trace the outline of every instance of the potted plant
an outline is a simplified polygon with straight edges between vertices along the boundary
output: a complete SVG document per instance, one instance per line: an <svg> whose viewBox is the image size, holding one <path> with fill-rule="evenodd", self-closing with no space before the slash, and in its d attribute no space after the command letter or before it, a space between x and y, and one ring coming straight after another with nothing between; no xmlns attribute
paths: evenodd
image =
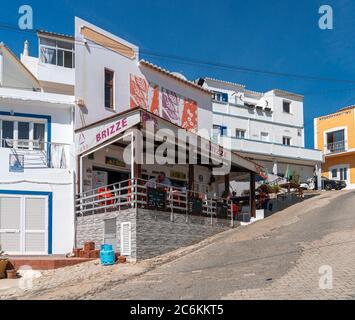
<svg viewBox="0 0 355 320"><path fill-rule="evenodd" d="M7 275L7 278L10 279L16 279L17 277L17 270L13 269L12 270L8 270L6 271Z"/></svg>
<svg viewBox="0 0 355 320"><path fill-rule="evenodd" d="M6 278L5 277L5 273L8 262L8 258L4 255L4 253L1 249L1 245L0 248L0 279Z"/></svg>

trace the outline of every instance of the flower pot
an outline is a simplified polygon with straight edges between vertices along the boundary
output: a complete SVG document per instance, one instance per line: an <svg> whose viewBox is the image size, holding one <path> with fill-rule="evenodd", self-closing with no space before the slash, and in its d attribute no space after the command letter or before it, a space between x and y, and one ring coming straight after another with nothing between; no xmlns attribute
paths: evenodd
<svg viewBox="0 0 355 320"><path fill-rule="evenodd" d="M7 278L10 279L16 279L17 277L17 270L13 270L15 269L11 270L7 270L6 272L7 274Z"/></svg>
<svg viewBox="0 0 355 320"><path fill-rule="evenodd" d="M5 277L5 272L8 262L8 260L6 259L0 259L0 279L4 279Z"/></svg>

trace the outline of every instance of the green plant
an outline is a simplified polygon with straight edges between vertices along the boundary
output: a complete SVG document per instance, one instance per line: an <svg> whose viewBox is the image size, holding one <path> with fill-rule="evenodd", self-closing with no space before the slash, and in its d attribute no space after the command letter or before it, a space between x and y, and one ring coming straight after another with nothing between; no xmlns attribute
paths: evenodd
<svg viewBox="0 0 355 320"><path fill-rule="evenodd" d="M290 180L290 184L291 183L298 185L299 185L300 181L300 174L299 174L295 172L294 173L293 171L292 176Z"/></svg>
<svg viewBox="0 0 355 320"><path fill-rule="evenodd" d="M264 193L269 194L273 193L273 189L271 185L267 184L262 184L264 185L261 185L258 189L259 192L263 192Z"/></svg>
<svg viewBox="0 0 355 320"><path fill-rule="evenodd" d="M273 193L277 194L281 191L281 187L278 185L276 184L272 186Z"/></svg>

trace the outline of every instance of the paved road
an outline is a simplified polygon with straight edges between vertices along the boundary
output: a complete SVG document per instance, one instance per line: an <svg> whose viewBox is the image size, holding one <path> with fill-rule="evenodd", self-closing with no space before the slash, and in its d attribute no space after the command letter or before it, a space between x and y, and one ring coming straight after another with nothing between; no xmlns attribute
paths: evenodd
<svg viewBox="0 0 355 320"><path fill-rule="evenodd" d="M294 299L315 299L352 298L355 294L355 192L330 192L306 201L253 225L228 232L211 244L159 267L124 283L112 286L108 289L82 298L95 299ZM327 289L321 289L319 285L321 277L319 272L321 266L330 266L321 271L326 273L321 282Z"/></svg>

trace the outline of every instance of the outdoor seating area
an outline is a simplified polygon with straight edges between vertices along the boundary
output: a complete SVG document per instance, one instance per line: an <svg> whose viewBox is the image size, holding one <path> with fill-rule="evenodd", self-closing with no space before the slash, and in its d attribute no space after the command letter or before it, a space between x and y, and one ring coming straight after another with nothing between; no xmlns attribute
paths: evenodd
<svg viewBox="0 0 355 320"><path fill-rule="evenodd" d="M142 179L131 179L78 194L76 200L76 212L78 216L85 216L106 213L112 211L119 211L134 208L145 209L169 213L172 223L175 219L175 214L181 215L185 215L187 222L190 216L199 216L229 220L232 225L234 225L232 201L211 194L196 192L182 188L160 184L156 186L149 186L149 181Z"/></svg>

